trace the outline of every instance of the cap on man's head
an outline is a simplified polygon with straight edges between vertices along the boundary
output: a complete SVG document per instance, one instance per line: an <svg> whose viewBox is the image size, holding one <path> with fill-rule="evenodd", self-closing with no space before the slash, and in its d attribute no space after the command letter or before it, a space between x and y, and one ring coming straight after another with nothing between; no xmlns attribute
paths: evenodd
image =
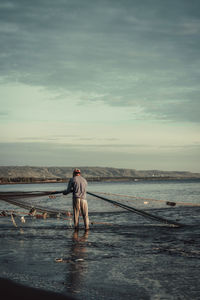
<svg viewBox="0 0 200 300"><path fill-rule="evenodd" d="M81 173L80 169L75 168L73 172L74 175L77 175Z"/></svg>

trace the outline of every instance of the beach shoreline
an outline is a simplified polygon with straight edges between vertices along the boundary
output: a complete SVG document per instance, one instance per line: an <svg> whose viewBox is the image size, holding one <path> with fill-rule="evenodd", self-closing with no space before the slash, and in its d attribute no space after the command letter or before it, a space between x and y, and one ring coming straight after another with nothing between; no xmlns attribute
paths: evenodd
<svg viewBox="0 0 200 300"><path fill-rule="evenodd" d="M200 177L172 177L168 176L148 177L87 177L88 176L85 177L88 182L129 182L150 181L187 181L192 180L199 181ZM19 184L33 184L60 183L66 183L69 181L70 177L69 178L59 179L61 178L55 179L47 179L27 178L9 178L1 179L0 181L0 185Z"/></svg>

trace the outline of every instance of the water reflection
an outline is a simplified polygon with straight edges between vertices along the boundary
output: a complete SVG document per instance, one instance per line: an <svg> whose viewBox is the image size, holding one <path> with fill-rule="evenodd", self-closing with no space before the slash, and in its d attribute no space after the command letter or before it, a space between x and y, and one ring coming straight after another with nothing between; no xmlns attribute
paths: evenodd
<svg viewBox="0 0 200 300"><path fill-rule="evenodd" d="M70 254L70 263L68 264L69 268L69 272L67 276L67 292L72 294L76 294L77 295L79 293L85 279L85 275L87 272L87 246L86 248L89 231L85 231L83 235L81 232L77 230L76 229L73 233L72 240L72 244Z"/></svg>

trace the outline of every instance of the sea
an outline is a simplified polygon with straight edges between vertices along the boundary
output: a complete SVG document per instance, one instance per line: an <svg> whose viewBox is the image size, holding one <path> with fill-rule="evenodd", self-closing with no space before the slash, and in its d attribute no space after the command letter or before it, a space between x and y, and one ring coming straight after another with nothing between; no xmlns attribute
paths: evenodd
<svg viewBox="0 0 200 300"><path fill-rule="evenodd" d="M27 215L29 211L0 200L0 212L4 211L8 212L8 216L0 216L0 277L10 279L17 283L36 288L72 296L76 299L150 299L154 300L159 299L200 299L200 180L164 180L121 182L88 182L88 188L89 192L148 213L171 221L181 223L180 227L162 223L131 211L126 210L94 196L87 195L90 223L90 230L85 232L81 215L79 232L73 229L73 217L69 215L43 218L39 212L36 216ZM39 205L50 209L65 210L72 213L72 204L71 195L65 196L61 193L53 197L46 196L22 199L33 206ZM44 184L20 184L0 185L0 192L15 192L61 191L66 188L66 183L48 183Z"/></svg>

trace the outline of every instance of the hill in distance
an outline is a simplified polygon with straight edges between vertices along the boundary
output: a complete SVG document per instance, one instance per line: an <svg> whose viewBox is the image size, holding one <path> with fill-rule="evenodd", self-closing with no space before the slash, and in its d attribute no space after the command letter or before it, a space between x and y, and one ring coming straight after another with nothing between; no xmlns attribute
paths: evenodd
<svg viewBox="0 0 200 300"><path fill-rule="evenodd" d="M172 178L176 179L189 178L200 178L200 173L196 173L175 171L146 170L141 170L120 168L100 167L80 167L83 176L88 179L94 180L105 179L110 179L108 178L117 179L130 178L134 179L139 178L149 179L158 178ZM63 180L71 178L74 167L45 167L23 166L0 166L0 176L1 180L11 178L13 179L18 178L29 178L45 180L56 180L61 179Z"/></svg>

